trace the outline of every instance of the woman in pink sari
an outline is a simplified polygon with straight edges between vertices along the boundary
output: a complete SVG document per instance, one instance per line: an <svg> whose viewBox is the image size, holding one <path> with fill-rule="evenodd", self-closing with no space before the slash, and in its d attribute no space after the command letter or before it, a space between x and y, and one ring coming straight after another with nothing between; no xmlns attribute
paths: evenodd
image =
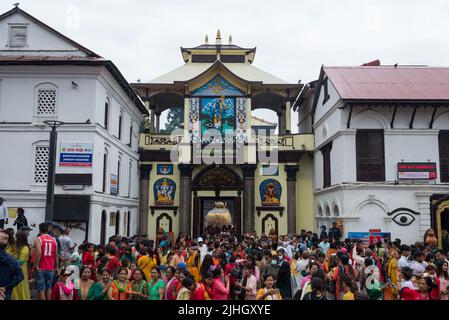
<svg viewBox="0 0 449 320"><path fill-rule="evenodd" d="M224 271L219 266L213 271L214 279L212 283L212 299L215 300L229 300L230 290L230 281L229 276L225 276L225 283L223 283L222 279L224 275Z"/></svg>
<svg viewBox="0 0 449 320"><path fill-rule="evenodd" d="M178 277L179 273L174 266L169 266L166 271L164 280L166 289L165 294L165 300L176 300L177 295L176 293L176 289L178 285L179 281Z"/></svg>

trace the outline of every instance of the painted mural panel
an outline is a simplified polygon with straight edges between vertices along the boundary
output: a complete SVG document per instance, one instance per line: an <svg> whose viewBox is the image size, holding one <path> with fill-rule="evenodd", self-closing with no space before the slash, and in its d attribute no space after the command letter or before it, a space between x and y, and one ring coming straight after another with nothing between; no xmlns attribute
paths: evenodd
<svg viewBox="0 0 449 320"><path fill-rule="evenodd" d="M274 179L265 179L260 185L259 190L262 203L263 206L279 206L282 192L282 187L280 183L276 180Z"/></svg>
<svg viewBox="0 0 449 320"><path fill-rule="evenodd" d="M157 164L157 175L173 175L173 164Z"/></svg>
<svg viewBox="0 0 449 320"><path fill-rule="evenodd" d="M200 139L200 131L199 110L199 98L189 98L189 130L191 134L191 141L194 142L198 142Z"/></svg>
<svg viewBox="0 0 449 320"><path fill-rule="evenodd" d="M246 137L247 120L246 99L247 98L236 98L236 108L237 112L236 119L236 140L239 142L244 142Z"/></svg>
<svg viewBox="0 0 449 320"><path fill-rule="evenodd" d="M238 89L233 86L220 75L216 75L214 78L204 85L193 92L193 96L243 96L243 93Z"/></svg>
<svg viewBox="0 0 449 320"><path fill-rule="evenodd" d="M155 203L157 205L173 205L176 189L176 184L172 179L166 178L162 178L160 179L159 179L155 182L153 187Z"/></svg>
<svg viewBox="0 0 449 320"><path fill-rule="evenodd" d="M204 98L206 97L201 98L201 132L204 136L205 131L211 129L215 129L219 131L223 136L227 130L234 131L235 129L235 100L232 98L226 98L223 96L220 97L212 98L213 97Z"/></svg>

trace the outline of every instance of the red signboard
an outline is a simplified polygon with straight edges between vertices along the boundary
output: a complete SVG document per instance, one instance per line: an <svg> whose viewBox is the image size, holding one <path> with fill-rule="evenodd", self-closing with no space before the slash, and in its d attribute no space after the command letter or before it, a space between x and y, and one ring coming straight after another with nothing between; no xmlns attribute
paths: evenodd
<svg viewBox="0 0 449 320"><path fill-rule="evenodd" d="M435 162L402 162L398 164L398 180L435 180L437 177L437 167Z"/></svg>

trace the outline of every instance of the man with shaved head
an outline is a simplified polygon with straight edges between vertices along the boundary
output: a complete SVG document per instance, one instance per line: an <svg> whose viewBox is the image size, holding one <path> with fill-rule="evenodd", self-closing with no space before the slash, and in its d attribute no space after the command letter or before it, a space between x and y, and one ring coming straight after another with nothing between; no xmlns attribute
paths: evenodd
<svg viewBox="0 0 449 320"><path fill-rule="evenodd" d="M0 229L0 289L2 297L6 300L10 300L13 288L17 286L24 278L24 275L20 266L17 260L5 252L5 249L8 243L8 234Z"/></svg>

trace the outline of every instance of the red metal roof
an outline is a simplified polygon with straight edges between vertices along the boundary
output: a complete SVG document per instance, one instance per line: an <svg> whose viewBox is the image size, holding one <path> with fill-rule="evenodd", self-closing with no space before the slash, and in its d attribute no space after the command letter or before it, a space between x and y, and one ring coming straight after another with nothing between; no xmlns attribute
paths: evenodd
<svg viewBox="0 0 449 320"><path fill-rule="evenodd" d="M399 66L396 68L393 66L359 66L357 67L323 67L324 71L342 98L343 99L378 100L449 100L449 68L441 67L417 67Z"/></svg>

